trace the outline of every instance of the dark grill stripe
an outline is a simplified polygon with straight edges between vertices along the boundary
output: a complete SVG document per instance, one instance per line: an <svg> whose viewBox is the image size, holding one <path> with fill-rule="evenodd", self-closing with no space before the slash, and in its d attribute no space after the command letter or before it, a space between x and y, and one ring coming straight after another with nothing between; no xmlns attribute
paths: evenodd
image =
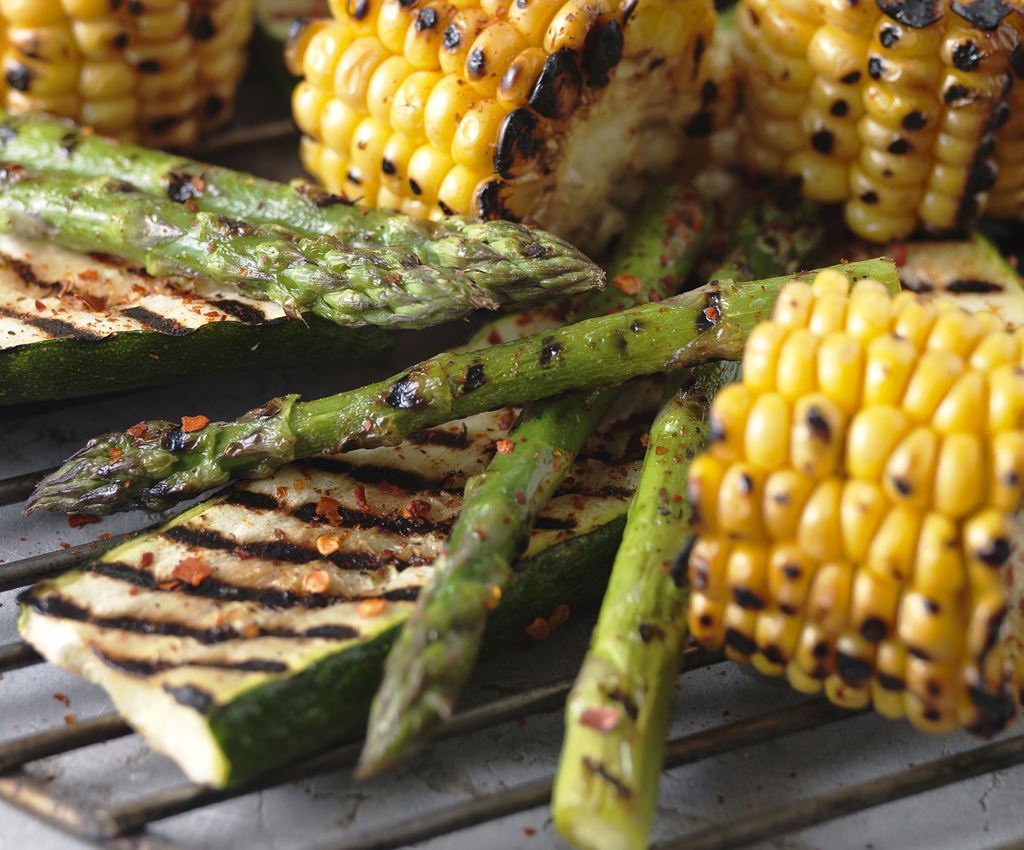
<svg viewBox="0 0 1024 850"><path fill-rule="evenodd" d="M431 429L413 432L407 435L406 439L416 445L432 445L455 449L464 449L468 447L471 441L467 427L463 424L461 428L457 431L441 428Z"/></svg>
<svg viewBox="0 0 1024 850"><path fill-rule="evenodd" d="M279 661L263 659L253 659L242 661L199 660L165 661L114 655L105 652L94 646L92 652L108 666L116 670L138 677L149 677L168 670L186 667L216 669L236 672L281 673L288 672L289 666Z"/></svg>
<svg viewBox="0 0 1024 850"><path fill-rule="evenodd" d="M231 299L221 299L215 300L207 299L210 304L245 324L256 325L270 321L262 311L251 305Z"/></svg>
<svg viewBox="0 0 1024 850"><path fill-rule="evenodd" d="M100 628L120 630L138 634L188 638L206 645L210 645L262 636L286 639L330 638L342 640L360 637L354 628L342 625L322 626L301 632L285 629L260 629L257 635L248 636L233 628L226 626L217 626L205 629L199 629L174 621L147 620L137 617L99 617L75 603L53 592L41 597L36 595L34 591L28 591L19 598L21 604L30 606L39 614L90 624Z"/></svg>
<svg viewBox="0 0 1024 850"><path fill-rule="evenodd" d="M56 282L44 280L39 278L32 266L28 263L4 252L0 252L0 266L8 269L12 272L27 286L42 288L48 290L60 290L61 284Z"/></svg>
<svg viewBox="0 0 1024 850"><path fill-rule="evenodd" d="M541 515L537 519L533 527L538 530L562 530L571 531L577 527L577 521L573 518L561 518Z"/></svg>
<svg viewBox="0 0 1024 850"><path fill-rule="evenodd" d="M282 540L248 542L243 545L214 531L179 525L161 532L161 536L192 548L226 551L241 550L253 557L295 564L304 564L325 559L315 550ZM399 571L409 564L393 556L386 557L373 553L339 551L325 558L341 569L372 570L388 564L394 564Z"/></svg>
<svg viewBox="0 0 1024 850"><path fill-rule="evenodd" d="M280 507L277 499L267 493L237 488L231 491L224 499L224 503L256 510L276 510Z"/></svg>
<svg viewBox="0 0 1024 850"><path fill-rule="evenodd" d="M67 338L88 341L97 341L104 337L91 331L80 328L70 322L50 317L33 315L5 307L0 306L0 316L11 318L42 331L54 339Z"/></svg>
<svg viewBox="0 0 1024 850"><path fill-rule="evenodd" d="M437 494L442 492L461 493L462 486L452 486L450 482L462 477L452 471L440 479L429 479L416 473L396 468L371 465L356 465L336 457L313 457L299 460L292 465L301 469L317 471L340 475L347 475L359 483L366 485L390 484L411 493L430 493Z"/></svg>
<svg viewBox="0 0 1024 850"><path fill-rule="evenodd" d="M119 311L124 315L162 334L169 336L184 336L192 332L190 329L173 320L140 306L135 306Z"/></svg>
<svg viewBox="0 0 1024 850"><path fill-rule="evenodd" d="M350 509L339 505L338 509L339 527L352 528L368 528L372 527L404 536L432 533L447 535L451 529L452 520L431 521L422 517L414 518L407 518L399 514L388 514L383 516L368 512ZM317 514L317 502L308 502L293 510L290 515L303 522L309 524L326 521Z"/></svg>

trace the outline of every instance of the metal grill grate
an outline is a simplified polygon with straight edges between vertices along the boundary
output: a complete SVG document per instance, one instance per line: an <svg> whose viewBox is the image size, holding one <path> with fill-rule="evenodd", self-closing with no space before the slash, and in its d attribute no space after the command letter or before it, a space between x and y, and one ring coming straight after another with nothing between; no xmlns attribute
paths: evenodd
<svg viewBox="0 0 1024 850"><path fill-rule="evenodd" d="M125 803L106 803L99 795L83 798L55 788L29 772L38 761L88 747L100 747L134 733L116 714L106 714L0 744L0 798L65 832L100 847L121 850L184 850L185 846L149 830L157 822L270 788L343 769L353 764L361 747L358 742L332 749L260 783L227 790L215 790L186 783L146 794ZM727 850L765 841L890 802L1024 763L1024 734L1017 734L924 764L911 766L868 782L826 791L681 836L656 846L656 850ZM388 850L428 840L548 804L554 777L548 776L420 815L404 817L382 828L356 833L339 827L325 834L314 850ZM829 725L848 723L860 713L840 710L821 700L812 700L679 737L668 743L665 770L743 752L750 747ZM486 702L458 714L445 733L449 737L465 735L532 715L560 711L572 681L567 679ZM15 561L0 567L0 591L13 590L64 571L98 555L130 535L121 535ZM228 130L211 141L210 152L280 140L294 132L290 120ZM42 658L24 642L0 646L0 674L43 663ZM0 506L15 504L26 497L43 471L0 479ZM691 649L685 654L684 673L715 664L721 658Z"/></svg>

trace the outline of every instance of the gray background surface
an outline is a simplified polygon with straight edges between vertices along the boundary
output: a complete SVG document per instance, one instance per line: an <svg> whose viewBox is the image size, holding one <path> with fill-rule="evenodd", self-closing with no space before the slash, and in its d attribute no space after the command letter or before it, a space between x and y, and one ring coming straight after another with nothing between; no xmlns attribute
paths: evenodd
<svg viewBox="0 0 1024 850"><path fill-rule="evenodd" d="M188 848L245 848L273 850L308 847L340 827L356 832L549 775L555 768L561 733L561 715L556 711L441 744L407 767L371 783L356 783L343 772L285 786L158 823L152 830ZM914 733L904 724L862 715L815 731L784 738L664 774L654 838L669 837L740 817L825 790L857 783L976 745L967 735L930 739ZM322 396L389 373L466 336L464 325L406 337L391 359L374 365L193 380L188 384L51 407L0 413L0 478L55 464L96 432L126 426L141 419L201 411L212 417L231 416L283 391ZM805 850L858 850L1002 848L1024 835L1021 789L1024 768L1000 772L833 822L764 846ZM88 800L127 800L154 789L179 785L184 781L171 762L150 752L135 736L33 764L32 771ZM101 690L48 666L37 666L4 675L0 684L0 741L62 725L66 713L83 720L111 709ZM783 686L724 664L686 675L676 696L672 735L686 734L793 704L802 699ZM485 699L572 675L581 658L592 619L577 612L566 628L535 649L494 659L480 670L469 699ZM0 559L8 561L142 526L149 521L141 515L121 516L73 531L62 517L36 515L24 520L14 506L0 509ZM426 846L439 849L506 848L552 850L565 847L555 835L546 809L542 808L436 840ZM0 802L0 850L67 850L80 844ZM282 178L298 172L292 140L262 147L255 162L250 151L225 154L227 162ZM0 643L16 640L14 594L0 595ZM71 707L54 698L65 694Z"/></svg>

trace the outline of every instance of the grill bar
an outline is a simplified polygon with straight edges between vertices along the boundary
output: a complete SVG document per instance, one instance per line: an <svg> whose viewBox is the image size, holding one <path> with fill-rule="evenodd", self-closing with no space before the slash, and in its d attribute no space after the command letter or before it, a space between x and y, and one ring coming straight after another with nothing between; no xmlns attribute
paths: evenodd
<svg viewBox="0 0 1024 850"><path fill-rule="evenodd" d="M44 659L27 643L19 641L4 645L0 645L0 673L8 672L42 663Z"/></svg>
<svg viewBox="0 0 1024 850"><path fill-rule="evenodd" d="M501 792L348 838L318 845L316 850L393 850L543 805L549 801L555 777L548 777ZM747 720L737 721L711 730L694 733L671 741L665 767L677 767L702 759L729 752L764 741L807 730L856 715L817 700Z"/></svg>
<svg viewBox="0 0 1024 850"><path fill-rule="evenodd" d="M7 478L0 479L0 507L24 501L28 498L38 481L44 476L56 471L57 467L53 467L45 470L38 470Z"/></svg>
<svg viewBox="0 0 1024 850"><path fill-rule="evenodd" d="M1024 734L1013 737L897 773L774 808L742 820L710 828L658 846L655 850L734 850L758 840L765 840L944 786L949 785L1024 762Z"/></svg>
<svg viewBox="0 0 1024 850"><path fill-rule="evenodd" d="M205 156L244 146L263 144L290 138L299 134L293 119L288 118L249 126L235 127L215 133L205 139L199 151L199 156Z"/></svg>
<svg viewBox="0 0 1024 850"><path fill-rule="evenodd" d="M129 735L133 731L117 714L105 714L96 718L85 720L15 740L0 746L0 772L5 772L24 765L29 762Z"/></svg>

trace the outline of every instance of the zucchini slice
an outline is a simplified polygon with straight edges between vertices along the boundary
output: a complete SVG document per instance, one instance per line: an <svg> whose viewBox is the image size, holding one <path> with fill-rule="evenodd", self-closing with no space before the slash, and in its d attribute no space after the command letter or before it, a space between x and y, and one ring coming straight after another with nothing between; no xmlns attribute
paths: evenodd
<svg viewBox="0 0 1024 850"><path fill-rule="evenodd" d="M278 305L218 289L207 283L169 278L153 278L108 256L76 254L47 244L18 240L0 233L0 406L94 394L160 383L191 375L246 368L278 367L356 356L362 359L379 355L390 347L391 336L377 329L342 329L312 315L305 324L287 319Z"/></svg>
<svg viewBox="0 0 1024 850"><path fill-rule="evenodd" d="M408 615L459 510L461 489L468 477L482 470L515 415L508 409L417 434L396 448L363 450L291 464L272 479L242 484L183 513L160 529L124 543L81 570L38 585L22 595L21 635L52 663L85 676L107 689L119 711L154 748L169 755L193 781L219 786L240 782L360 733L395 631ZM642 459L642 437L658 394L647 385L638 389L580 455L571 476L540 517L516 576L490 620L488 636L493 649L525 641L524 626L566 604L574 607L597 601L603 591Z"/></svg>

